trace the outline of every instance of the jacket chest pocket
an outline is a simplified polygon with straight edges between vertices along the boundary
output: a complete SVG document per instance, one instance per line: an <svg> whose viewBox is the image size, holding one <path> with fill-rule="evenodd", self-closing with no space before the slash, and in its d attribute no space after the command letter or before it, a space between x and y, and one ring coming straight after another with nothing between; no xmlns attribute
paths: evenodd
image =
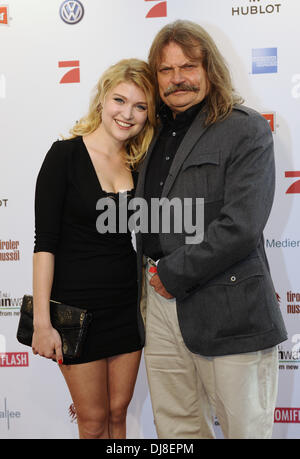
<svg viewBox="0 0 300 459"><path fill-rule="evenodd" d="M182 178L184 182L184 189L187 196L195 197L194 196L206 198L206 202L214 201L222 199L224 190L224 175L222 171L220 157L220 151L210 152L212 153L199 154L199 152L192 152L183 164L182 169Z"/></svg>

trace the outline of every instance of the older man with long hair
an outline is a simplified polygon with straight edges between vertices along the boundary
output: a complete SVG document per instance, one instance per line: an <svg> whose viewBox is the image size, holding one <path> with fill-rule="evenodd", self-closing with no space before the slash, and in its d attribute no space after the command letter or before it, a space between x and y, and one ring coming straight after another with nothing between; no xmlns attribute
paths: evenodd
<svg viewBox="0 0 300 459"><path fill-rule="evenodd" d="M165 26L154 39L149 55L149 63L156 78L157 92L160 105L160 128L151 146L141 169L136 195L145 198L151 210L151 200L181 198L183 205L186 198L192 199L192 216L197 213L197 198L204 198L204 234L202 240L195 239L191 244L186 242L187 232L185 226L180 234L174 230L174 221L170 223L170 231L137 235L141 307L140 330L144 337L144 322L146 326L145 358L156 428L159 438L214 438L213 416L216 415L226 438L271 438L277 392L278 366L276 345L288 338L278 305L264 248L263 231L269 216L274 196L274 158L272 133L266 120L257 112L243 105L242 99L235 94L227 65L211 37L201 26L189 21L177 21ZM161 218L161 214L155 215L149 211L149 220Z"/></svg>

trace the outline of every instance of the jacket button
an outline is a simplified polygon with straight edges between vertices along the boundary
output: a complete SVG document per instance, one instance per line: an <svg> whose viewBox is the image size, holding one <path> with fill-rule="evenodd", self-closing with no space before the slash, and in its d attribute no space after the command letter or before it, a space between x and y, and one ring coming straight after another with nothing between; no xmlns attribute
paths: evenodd
<svg viewBox="0 0 300 459"><path fill-rule="evenodd" d="M237 281L236 280L236 276L231 276L230 280L233 282Z"/></svg>

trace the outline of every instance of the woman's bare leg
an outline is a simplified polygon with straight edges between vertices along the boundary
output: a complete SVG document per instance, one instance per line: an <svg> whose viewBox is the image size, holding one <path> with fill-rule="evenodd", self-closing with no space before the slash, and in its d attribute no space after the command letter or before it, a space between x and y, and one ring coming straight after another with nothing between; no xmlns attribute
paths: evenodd
<svg viewBox="0 0 300 459"><path fill-rule="evenodd" d="M79 432L80 439L94 439L109 438L108 423L109 410L107 359L103 359L96 361L82 364L68 365L60 365L61 370L67 384L75 406Z"/></svg>
<svg viewBox="0 0 300 459"><path fill-rule="evenodd" d="M141 351L137 351L131 353L118 355L107 359L108 365L108 382L109 404L109 432L110 438L118 439L122 439L126 438L126 421L127 409L133 394L141 357Z"/></svg>

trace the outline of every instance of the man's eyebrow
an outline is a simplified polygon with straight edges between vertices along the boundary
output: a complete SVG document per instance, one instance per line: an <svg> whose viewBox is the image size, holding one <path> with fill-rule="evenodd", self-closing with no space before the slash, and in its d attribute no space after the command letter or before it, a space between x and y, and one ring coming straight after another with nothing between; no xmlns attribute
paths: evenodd
<svg viewBox="0 0 300 459"><path fill-rule="evenodd" d="M187 65L197 65L199 61L190 59L191 60L188 60L182 64L177 67L183 67ZM158 69L168 68L172 68L174 67L170 64L161 63L160 65L159 63Z"/></svg>

